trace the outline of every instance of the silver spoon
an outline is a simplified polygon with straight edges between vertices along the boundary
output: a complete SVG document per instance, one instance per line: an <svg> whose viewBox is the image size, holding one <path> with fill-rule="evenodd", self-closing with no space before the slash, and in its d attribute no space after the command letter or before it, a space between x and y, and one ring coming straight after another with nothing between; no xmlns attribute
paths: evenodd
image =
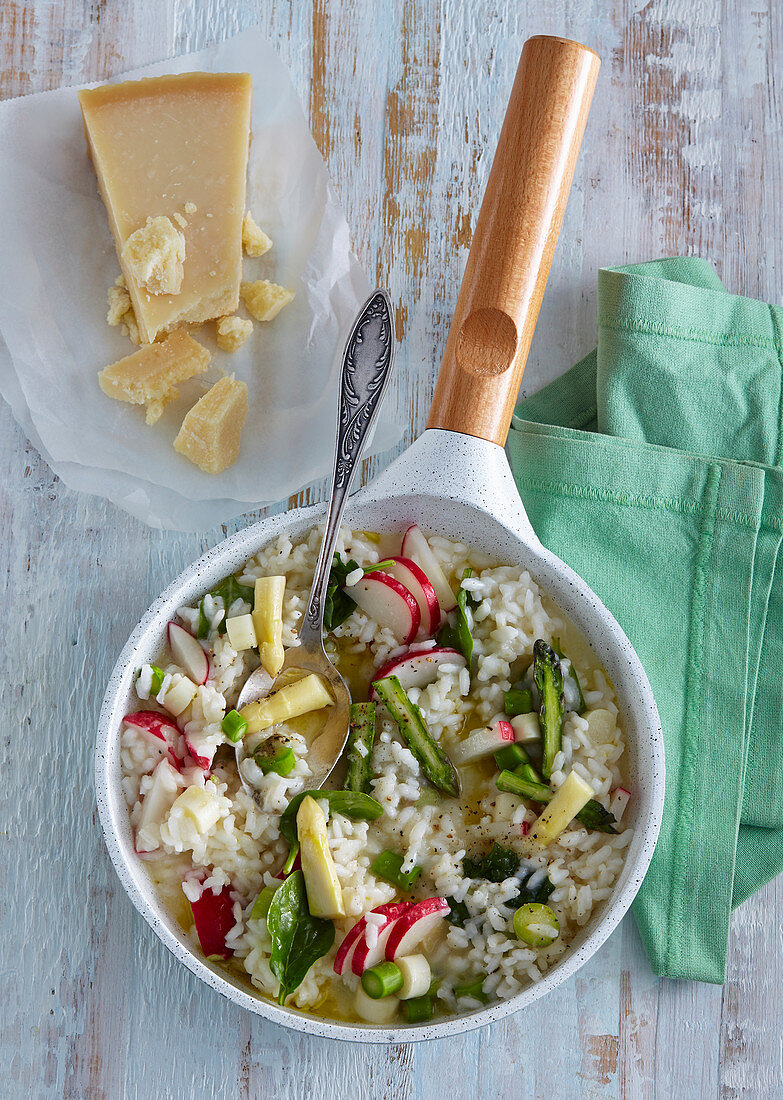
<svg viewBox="0 0 783 1100"><path fill-rule="evenodd" d="M367 436L375 420L389 377L394 355L393 318L391 303L385 291L376 290L364 304L347 340L343 357L339 402L339 414L332 485L323 538L315 570L307 608L299 632L299 645L287 649L281 674L290 668L316 673L327 682L335 701L327 710L323 729L308 748L307 761L312 773L308 780L309 789L319 789L335 767L343 750L348 734L351 698L345 682L326 655L323 644L324 600L337 536L352 480ZM264 668L258 668L245 682L237 702L238 709L269 694L275 684ZM258 789L247 780L241 763L248 757L243 741L235 746L238 771L245 790L258 802Z"/></svg>

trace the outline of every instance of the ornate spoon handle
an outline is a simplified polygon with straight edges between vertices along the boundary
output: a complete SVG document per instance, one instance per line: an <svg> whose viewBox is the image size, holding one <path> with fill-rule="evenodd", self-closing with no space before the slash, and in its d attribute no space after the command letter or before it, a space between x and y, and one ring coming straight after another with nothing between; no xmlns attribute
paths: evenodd
<svg viewBox="0 0 783 1100"><path fill-rule="evenodd" d="M390 300L384 291L376 290L362 307L346 343L343 360L339 401L339 415L331 495L324 533L309 598L308 607L299 633L301 642L305 647L322 646L324 599L337 535L353 478L367 435L373 424L386 387L394 357L393 318Z"/></svg>

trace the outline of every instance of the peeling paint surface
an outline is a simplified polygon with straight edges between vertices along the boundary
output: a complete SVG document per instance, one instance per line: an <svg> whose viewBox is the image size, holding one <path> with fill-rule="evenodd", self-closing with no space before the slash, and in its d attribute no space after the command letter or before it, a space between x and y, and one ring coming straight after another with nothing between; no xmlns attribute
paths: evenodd
<svg viewBox="0 0 783 1100"><path fill-rule="evenodd" d="M772 883L734 915L727 982L724 988L663 980L652 975L631 919L578 974L523 1012L476 1032L417 1046L340 1045L277 1028L218 998L172 958L133 909L110 866L96 820L92 782L93 734L106 680L127 635L154 597L181 569L241 523L194 535L149 531L108 503L65 490L24 439L6 406L0 407L0 577L6 610L3 652L0 829L3 838L0 989L0 1098L309 1098L316 1100L435 1100L466 1097L655 1100L751 1100L783 1097L783 883ZM436 371L522 42L534 32L578 37L600 53L603 68L523 386L532 393L572 364L594 344L597 268L676 253L705 254L732 291L781 302L783 131L783 4L767 0L731 4L723 0L315 0L134 0L5 0L0 7L1 98L111 76L260 24L290 70L347 215L360 261L392 295L401 346L389 396L410 440L424 428ZM323 482L269 512L323 499ZM361 470L365 482L386 463L374 457Z"/></svg>

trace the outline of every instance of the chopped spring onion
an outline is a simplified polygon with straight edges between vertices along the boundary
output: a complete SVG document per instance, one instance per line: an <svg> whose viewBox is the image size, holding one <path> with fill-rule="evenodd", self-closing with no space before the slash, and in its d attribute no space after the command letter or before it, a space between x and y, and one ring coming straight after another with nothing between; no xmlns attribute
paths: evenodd
<svg viewBox="0 0 783 1100"><path fill-rule="evenodd" d="M513 923L514 932L519 940L533 947L546 947L559 937L559 923L556 915L550 907L540 903L528 903L519 908L514 914Z"/></svg>
<svg viewBox="0 0 783 1100"><path fill-rule="evenodd" d="M402 854L389 850L384 850L374 860L370 868L374 875L404 891L409 891L422 873L422 868L415 864L410 871L403 873L401 868L404 861Z"/></svg>
<svg viewBox="0 0 783 1100"><path fill-rule="evenodd" d="M505 693L504 702L504 707L506 715L511 717L532 712L533 708L532 694L530 690L524 689L513 688Z"/></svg>
<svg viewBox="0 0 783 1100"><path fill-rule="evenodd" d="M400 1000L412 999L429 994L432 981L431 970L428 961L424 955L417 954L396 959L396 963L403 976L403 984L399 992Z"/></svg>
<svg viewBox="0 0 783 1100"><path fill-rule="evenodd" d="M378 1000L396 993L403 985L403 976L401 971L395 963L390 961L385 961L375 966L370 968L363 973L361 981L362 987L365 993L374 1000Z"/></svg>
<svg viewBox="0 0 783 1100"><path fill-rule="evenodd" d="M454 993L457 998L464 998L469 997L478 1000L482 1003L486 1004L490 998L483 992L483 979L479 978L472 982L460 985L454 986Z"/></svg>
<svg viewBox="0 0 783 1100"><path fill-rule="evenodd" d="M258 767L266 774L273 772L282 776L288 776L295 766L297 760L291 746L279 747L272 755L265 754L262 747L253 757Z"/></svg>
<svg viewBox="0 0 783 1100"><path fill-rule="evenodd" d="M433 1000L429 993L403 1001L407 1023L411 1024L428 1022L432 1019L433 1013Z"/></svg>
<svg viewBox="0 0 783 1100"><path fill-rule="evenodd" d="M500 771L507 770L514 771L520 766L529 764L530 758L525 749L520 745L515 743L504 747L494 753L494 758L497 766Z"/></svg>
<svg viewBox="0 0 783 1100"><path fill-rule="evenodd" d="M221 724L221 729L228 740L235 744L242 740L248 728L248 723L235 709L228 712L225 716Z"/></svg>

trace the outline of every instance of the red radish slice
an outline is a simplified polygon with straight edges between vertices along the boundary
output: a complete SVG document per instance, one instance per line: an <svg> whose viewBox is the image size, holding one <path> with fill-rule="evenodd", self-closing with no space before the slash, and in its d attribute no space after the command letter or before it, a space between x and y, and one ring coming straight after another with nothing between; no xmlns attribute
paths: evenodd
<svg viewBox="0 0 783 1100"><path fill-rule="evenodd" d="M468 737L450 750L451 759L456 764L465 764L489 755L507 746L515 741L515 731L510 722L503 720L498 720L490 726L473 731Z"/></svg>
<svg viewBox="0 0 783 1100"><path fill-rule="evenodd" d="M197 639L180 625L172 621L168 625L168 640L174 662L181 667L195 684L202 685L207 681L209 674L209 662L206 654Z"/></svg>
<svg viewBox="0 0 783 1100"><path fill-rule="evenodd" d="M631 796L629 791L621 787L617 787L611 793L609 807L609 811L614 816L617 821L621 820L626 809Z"/></svg>
<svg viewBox="0 0 783 1100"><path fill-rule="evenodd" d="M215 895L211 889L204 889L198 901L190 902L195 926L203 954L207 957L229 958L233 953L226 945L226 936L235 923L233 912L233 903L231 899L231 887L226 885L219 894Z"/></svg>
<svg viewBox="0 0 783 1100"><path fill-rule="evenodd" d="M366 913L354 925L345 936L336 954L333 966L335 973L341 975L347 970L351 970L352 954L360 939L366 931L367 926ZM402 914L412 903L389 903L381 905L370 911L375 914L379 914L390 919L394 919Z"/></svg>
<svg viewBox="0 0 783 1100"><path fill-rule="evenodd" d="M371 947L367 942L368 927L365 927L364 935L360 936L351 954L350 966L353 973L360 976L368 969L383 961L388 940L397 923L414 904L413 903L396 903L394 912L385 913L385 923L378 928L377 938Z"/></svg>
<svg viewBox="0 0 783 1100"><path fill-rule="evenodd" d="M402 557L393 557L388 559L394 563L388 570L389 575L400 581L413 595L419 606L421 617L421 628L426 637L434 636L440 625L441 619L441 608L434 587L420 566L411 559Z"/></svg>
<svg viewBox="0 0 783 1100"><path fill-rule="evenodd" d="M402 686L406 691L412 687L424 687L436 681L442 664L457 665L461 668L466 666L465 658L459 651L445 647L434 647L430 649L401 655L389 661L375 673L373 679L378 680L393 675L397 676ZM370 700L377 699L377 693L371 688Z"/></svg>
<svg viewBox="0 0 783 1100"><path fill-rule="evenodd" d="M456 598L437 559L430 547L424 534L418 525L414 524L406 531L402 541L401 555L411 559L420 566L430 581L435 591L441 608L444 613L451 611L457 604Z"/></svg>
<svg viewBox="0 0 783 1100"><path fill-rule="evenodd" d="M185 735L184 740L188 751L194 763L205 772L210 770L216 752L217 746L206 743L206 739L192 736Z"/></svg>
<svg viewBox="0 0 783 1100"><path fill-rule="evenodd" d="M412 954L420 943L445 917L451 910L445 898L433 897L415 904L396 920L387 939L385 950L385 958L392 961L398 956L406 956Z"/></svg>
<svg viewBox="0 0 783 1100"><path fill-rule="evenodd" d="M183 762L185 754L184 739L177 726L165 716L157 712L151 711L141 711L132 714L126 715L123 720L127 725L149 736L155 742L162 742L166 746L171 763L179 769Z"/></svg>
<svg viewBox="0 0 783 1100"><path fill-rule="evenodd" d="M383 571L373 571L365 576L348 590L349 595L364 612L381 626L389 628L395 637L404 644L410 643L415 637L419 629L421 618L418 603L409 590L399 581Z"/></svg>

